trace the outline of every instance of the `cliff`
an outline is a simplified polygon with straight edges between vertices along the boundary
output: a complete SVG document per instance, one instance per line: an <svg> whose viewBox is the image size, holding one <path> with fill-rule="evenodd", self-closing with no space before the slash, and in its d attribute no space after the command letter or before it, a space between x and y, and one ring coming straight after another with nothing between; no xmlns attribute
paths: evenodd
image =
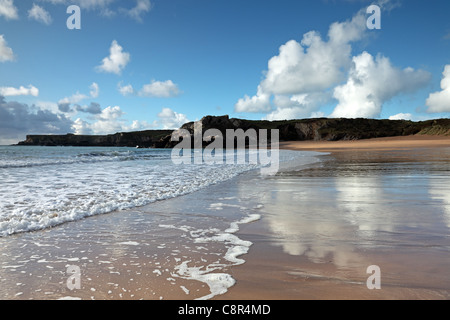
<svg viewBox="0 0 450 320"><path fill-rule="evenodd" d="M207 116L201 119L203 133L209 129L219 129L225 137L226 129L241 129L245 131L249 129L279 129L280 141L298 141L309 140L322 141L355 140L384 137L401 136L418 134L435 135L450 135L450 119L440 119L416 122L403 120L349 119L342 118L336 119L323 118L279 121L260 121L231 118L227 116ZM75 135L71 134L63 135L29 135L26 140L19 143L19 145L64 146L112 146L125 147L168 148L175 146L179 142L171 142L171 136L172 130L150 130L137 132L117 133L112 135L98 136ZM185 129L194 134L194 122L190 122L183 125L180 129Z"/></svg>
<svg viewBox="0 0 450 320"><path fill-rule="evenodd" d="M158 148L164 148L165 146L164 138L171 135L172 130L149 130L147 131L132 132L122 133L118 133L110 135L76 135L72 134L62 135L28 135L25 141L19 142L18 145L49 146L100 146L129 147Z"/></svg>

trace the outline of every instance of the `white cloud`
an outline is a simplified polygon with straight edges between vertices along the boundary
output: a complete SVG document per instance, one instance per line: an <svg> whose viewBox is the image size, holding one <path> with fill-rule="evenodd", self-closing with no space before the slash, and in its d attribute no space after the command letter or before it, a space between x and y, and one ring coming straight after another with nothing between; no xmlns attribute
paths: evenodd
<svg viewBox="0 0 450 320"><path fill-rule="evenodd" d="M5 97L10 96L24 96L29 95L37 97L39 94L39 90L35 87L31 85L30 84L27 88L22 86L18 88L10 87L0 87L0 95Z"/></svg>
<svg viewBox="0 0 450 320"><path fill-rule="evenodd" d="M52 19L50 13L43 8L33 3L33 7L28 11L28 17L44 24L49 25L52 23Z"/></svg>
<svg viewBox="0 0 450 320"><path fill-rule="evenodd" d="M126 52L123 52L123 47L118 44L116 40L114 40L111 45L110 50L110 55L102 60L102 64L100 66L96 67L97 71L103 72L110 73L120 74L129 62L130 60L130 54Z"/></svg>
<svg viewBox="0 0 450 320"><path fill-rule="evenodd" d="M78 92L69 97L66 97L58 101L59 104L65 103L66 104L73 104L78 103L88 98L90 98L86 95Z"/></svg>
<svg viewBox="0 0 450 320"><path fill-rule="evenodd" d="M77 135L89 135L93 134L90 124L83 120L79 118L77 118L74 122L72 126L72 128L73 132Z"/></svg>
<svg viewBox="0 0 450 320"><path fill-rule="evenodd" d="M245 95L244 98L239 99L235 106L235 112L250 112L254 113L265 112L269 112L272 108L270 101L270 94L263 92L260 85L258 87L257 94L252 97Z"/></svg>
<svg viewBox="0 0 450 320"><path fill-rule="evenodd" d="M181 93L177 85L170 80L164 81L164 82L152 80L150 84L146 84L139 92L139 96L153 97L166 98L178 96Z"/></svg>
<svg viewBox="0 0 450 320"><path fill-rule="evenodd" d="M77 134L93 134L97 135L112 134L118 132L124 131L124 124L125 120L121 119L124 113L118 105L113 107L109 106L101 111L102 112L94 116L95 122L89 123L79 118L75 120L72 127L76 135Z"/></svg>
<svg viewBox="0 0 450 320"><path fill-rule="evenodd" d="M72 128L75 133L80 135L93 134L97 135L112 134L118 132L136 131L152 129L174 129L178 128L183 124L189 121L184 114L180 114L168 108L163 108L161 112L157 115L158 119L150 123L144 120L134 120L131 124L127 124L125 119L123 119L124 113L119 106L109 106L101 111L101 113L93 115L94 122L90 123L80 118L76 119L72 124Z"/></svg>
<svg viewBox="0 0 450 320"><path fill-rule="evenodd" d="M318 32L312 31L304 34L301 43L291 40L280 47L278 55L271 58L268 63L268 69L263 80L258 87L257 95L252 97L246 96L238 101L235 106L235 112L268 112L272 110L270 99L272 95L296 96L306 94L314 94L328 90L345 79L346 71L351 67L351 47L350 43L362 39L366 31L365 16L362 10L349 21L333 23L329 28L327 41L324 41ZM289 110L281 111L282 107L278 106L275 112L280 114L289 112ZM292 109L292 105L286 108Z"/></svg>
<svg viewBox="0 0 450 320"><path fill-rule="evenodd" d="M90 96L93 98L97 98L99 95L99 85L96 83L94 81L90 87L91 91L90 92Z"/></svg>
<svg viewBox="0 0 450 320"><path fill-rule="evenodd" d="M149 130L149 129L154 127L154 124L151 124L146 121L140 120L134 120L131 125L126 127L126 131L136 131Z"/></svg>
<svg viewBox="0 0 450 320"><path fill-rule="evenodd" d="M412 120L413 116L411 113L398 113L398 114L390 116L389 119L390 120Z"/></svg>
<svg viewBox="0 0 450 320"><path fill-rule="evenodd" d="M161 129L177 129L187 122L189 122L189 120L186 115L178 113L169 108L163 108L161 112L156 116L158 116L158 120L153 125Z"/></svg>
<svg viewBox="0 0 450 320"><path fill-rule="evenodd" d="M311 117L315 118L324 116L323 113L317 110L320 105L326 103L329 99L329 94L322 92L319 93L303 94L289 96L283 95L276 95L274 98L273 103L277 108L262 119L267 120L279 120L298 119Z"/></svg>
<svg viewBox="0 0 450 320"><path fill-rule="evenodd" d="M55 5L58 4L62 4L66 5L71 4L79 5L82 9L94 10L95 9L102 9L108 7L108 5L114 2L116 0L39 0L42 1L51 3Z"/></svg>
<svg viewBox="0 0 450 320"><path fill-rule="evenodd" d="M122 83L119 83L118 85L118 89L120 93L124 96L134 95L135 93L135 91L131 84L123 86L122 87Z"/></svg>
<svg viewBox="0 0 450 320"><path fill-rule="evenodd" d="M107 121L114 120L115 120L121 117L125 114L121 109L119 106L112 107L110 106L106 108L105 108L99 116L98 115L99 120Z"/></svg>
<svg viewBox="0 0 450 320"><path fill-rule="evenodd" d="M8 47L6 40L5 40L3 35L0 35L0 62L12 61L15 59L13 51L10 47Z"/></svg>
<svg viewBox="0 0 450 320"><path fill-rule="evenodd" d="M367 34L366 20L367 18L365 10L360 10L353 18L344 22L335 22L330 25L326 40L316 30L305 33L301 41L290 40L279 48L279 54L271 58L268 63L268 69L258 87L257 94L251 97L246 95L235 103L235 112L260 112L268 114L263 118L271 120L314 117L324 115L320 108L336 99L338 103L331 116L336 117L376 117L380 115L383 104L398 95L413 92L425 85L430 80L430 74L422 70L416 70L408 68L402 70L392 65L388 58L379 56L375 59L369 54L365 52L357 56L352 55L352 43L363 40ZM377 3L385 10L391 10L398 5L397 1L381 0Z"/></svg>
<svg viewBox="0 0 450 320"><path fill-rule="evenodd" d="M18 19L18 12L17 7L15 7L13 0L0 0L0 16L3 16L7 19Z"/></svg>
<svg viewBox="0 0 450 320"><path fill-rule="evenodd" d="M264 92L276 94L297 94L324 90L344 79L345 73L343 72L350 64L350 59L351 49L350 42L360 40L364 33L365 29L365 22L364 15L358 14L352 20L341 23L334 23L330 26L328 34L328 41L323 41L318 32L313 31L305 33L300 44L294 40L289 41L280 47L279 55L270 59L266 76L261 85Z"/></svg>
<svg viewBox="0 0 450 320"><path fill-rule="evenodd" d="M78 92L69 97L66 97L58 101L60 102L57 103L75 104L87 99L92 98L97 98L99 94L99 86L97 83L93 82L89 88L90 88L90 96Z"/></svg>
<svg viewBox="0 0 450 320"><path fill-rule="evenodd" d="M73 3L77 3L81 8L90 9L102 8L106 7L111 3L115 1L116 0L76 0L74 1L70 1Z"/></svg>
<svg viewBox="0 0 450 320"><path fill-rule="evenodd" d="M127 14L132 18L139 22L142 22L142 18L141 15L146 13L150 11L151 7L151 5L150 0L137 0L136 2L136 6L129 10L124 9Z"/></svg>
<svg viewBox="0 0 450 320"><path fill-rule="evenodd" d="M116 12L108 8L104 8L100 11L100 15L104 17L111 18L116 16Z"/></svg>
<svg viewBox="0 0 450 320"><path fill-rule="evenodd" d="M177 129L190 120L186 116L186 115L178 113L169 108L163 108L157 115L157 119L151 123L144 120L134 120L131 124L127 124L127 122L123 117L125 114L119 106L109 106L101 111L101 113L92 115L93 122L89 122L79 118L72 123L72 129L75 133L80 135L93 134L97 135L112 134L119 132L136 131L152 129Z"/></svg>
<svg viewBox="0 0 450 320"><path fill-rule="evenodd" d="M120 1L114 0L41 0L39 1L50 3L54 5L67 5L72 4L80 6L80 8L92 11L96 11L100 16L110 18L118 16L127 16L138 22L142 22L142 17L152 9L151 0ZM131 4L135 6L125 8L121 6L111 6L115 3L126 4L133 3Z"/></svg>
<svg viewBox="0 0 450 320"><path fill-rule="evenodd" d="M428 107L427 112L429 113L433 113L450 112L450 65L446 65L443 72L443 77L440 85L442 90L438 92L432 93L429 96L426 101L426 106Z"/></svg>
<svg viewBox="0 0 450 320"><path fill-rule="evenodd" d="M138 95L142 97L150 97L165 98L176 97L182 93L178 86L170 80L164 81L158 81L152 80L151 83L143 85L143 87L138 91L135 90L131 84L123 86L121 82L118 85L118 90L123 96Z"/></svg>
<svg viewBox="0 0 450 320"><path fill-rule="evenodd" d="M350 71L347 83L339 86L334 89L334 96L339 102L330 117L346 117L350 118L365 117L370 118L379 116L381 112L383 104L399 94L413 92L426 84L430 79L430 74L422 70L415 70L411 68L407 68L402 70L392 66L388 58L378 55L375 59L368 52L365 52L353 58L353 65Z"/></svg>
<svg viewBox="0 0 450 320"><path fill-rule="evenodd" d="M49 112L57 114L61 113L59 109L58 108L58 104L54 102L50 101L37 101L35 104L37 108L38 108L41 110L49 111Z"/></svg>

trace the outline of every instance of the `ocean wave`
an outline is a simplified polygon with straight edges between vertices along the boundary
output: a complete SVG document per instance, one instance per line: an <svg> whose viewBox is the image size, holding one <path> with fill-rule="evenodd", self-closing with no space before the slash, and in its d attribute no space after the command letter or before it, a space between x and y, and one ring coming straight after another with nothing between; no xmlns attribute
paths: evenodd
<svg viewBox="0 0 450 320"><path fill-rule="evenodd" d="M0 169L29 168L34 167L53 166L73 164L84 163L110 162L125 161L147 160L164 159L169 159L171 154L165 153L154 154L143 152L121 151L123 152L113 151L108 152L102 151L92 151L94 152L83 153L72 155L58 155L59 158L45 158L47 157L40 158L18 155L15 157L11 157L0 159Z"/></svg>
<svg viewBox="0 0 450 320"><path fill-rule="evenodd" d="M82 149L70 150L65 154L58 153L48 156L40 149L41 154L33 154L33 148L28 154L33 165L1 168L3 190L0 196L0 237L19 233L39 230L101 214L143 206L155 202L191 193L214 184L228 180L242 173L258 168L257 164L219 164L215 165L205 164L177 165L170 160L170 150L147 150L143 151L123 150L88 150ZM301 152L280 152L280 161L293 161L306 164L317 160L313 157L305 157ZM44 163L40 163L39 156L47 156Z"/></svg>

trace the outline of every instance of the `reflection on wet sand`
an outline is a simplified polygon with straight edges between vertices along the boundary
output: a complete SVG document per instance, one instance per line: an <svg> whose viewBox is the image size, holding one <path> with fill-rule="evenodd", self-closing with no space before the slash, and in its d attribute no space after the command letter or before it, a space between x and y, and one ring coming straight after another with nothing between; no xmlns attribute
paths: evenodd
<svg viewBox="0 0 450 320"><path fill-rule="evenodd" d="M442 209L443 219L447 227L450 228L450 199L449 184L449 180L445 178L447 177L443 177L439 179L434 179L430 187L429 192L431 199L436 200L442 203Z"/></svg>
<svg viewBox="0 0 450 320"><path fill-rule="evenodd" d="M287 179L273 181L275 187L269 200L264 203L264 211L270 213L265 217L275 237L274 244L282 247L284 252L296 256L305 256L315 263L321 263L331 259L338 267L344 267L358 260L357 255L353 252L351 244L357 229L346 222L344 218L337 215L335 205L335 193L325 194L328 192L317 188L309 188L307 184L302 186L299 192L298 181Z"/></svg>
<svg viewBox="0 0 450 320"><path fill-rule="evenodd" d="M335 156L323 156L323 162L301 171L284 172L256 187L259 201L263 204L262 215L267 231L248 231L250 235L259 232L263 234L267 252L267 243L280 248L287 256L276 261L257 253L257 244L247 263L252 275L243 271L249 282L255 277L258 264L263 275L264 265L280 269L278 286L281 296L289 299L304 298L337 298L340 292L346 292L348 297L381 298L450 298L450 242L449 238L450 204L450 191L448 166L450 158L439 153L436 160L430 150L423 158L413 151L394 152L381 154L351 153L339 156L336 162ZM366 288L366 268L371 265L379 265L383 275L383 290L376 292ZM236 287L235 296L251 294L249 289L240 291Z"/></svg>

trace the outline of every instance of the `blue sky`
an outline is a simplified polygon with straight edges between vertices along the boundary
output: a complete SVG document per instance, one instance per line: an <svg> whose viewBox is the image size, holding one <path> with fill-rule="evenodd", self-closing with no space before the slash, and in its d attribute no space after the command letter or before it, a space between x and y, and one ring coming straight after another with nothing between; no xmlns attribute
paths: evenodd
<svg viewBox="0 0 450 320"><path fill-rule="evenodd" d="M0 144L14 143L25 138L25 134L106 134L124 131L179 127L184 122L197 120L206 115L228 115L241 118L270 120L317 117L350 117L422 119L450 117L450 2L443 0L426 1L422 0L305 0L299 1L223 0L0 0ZM365 22L371 15L365 11L371 3L381 7L381 30L368 30ZM66 22L71 15L65 11L72 4L79 6L81 14L81 30L68 30Z"/></svg>

